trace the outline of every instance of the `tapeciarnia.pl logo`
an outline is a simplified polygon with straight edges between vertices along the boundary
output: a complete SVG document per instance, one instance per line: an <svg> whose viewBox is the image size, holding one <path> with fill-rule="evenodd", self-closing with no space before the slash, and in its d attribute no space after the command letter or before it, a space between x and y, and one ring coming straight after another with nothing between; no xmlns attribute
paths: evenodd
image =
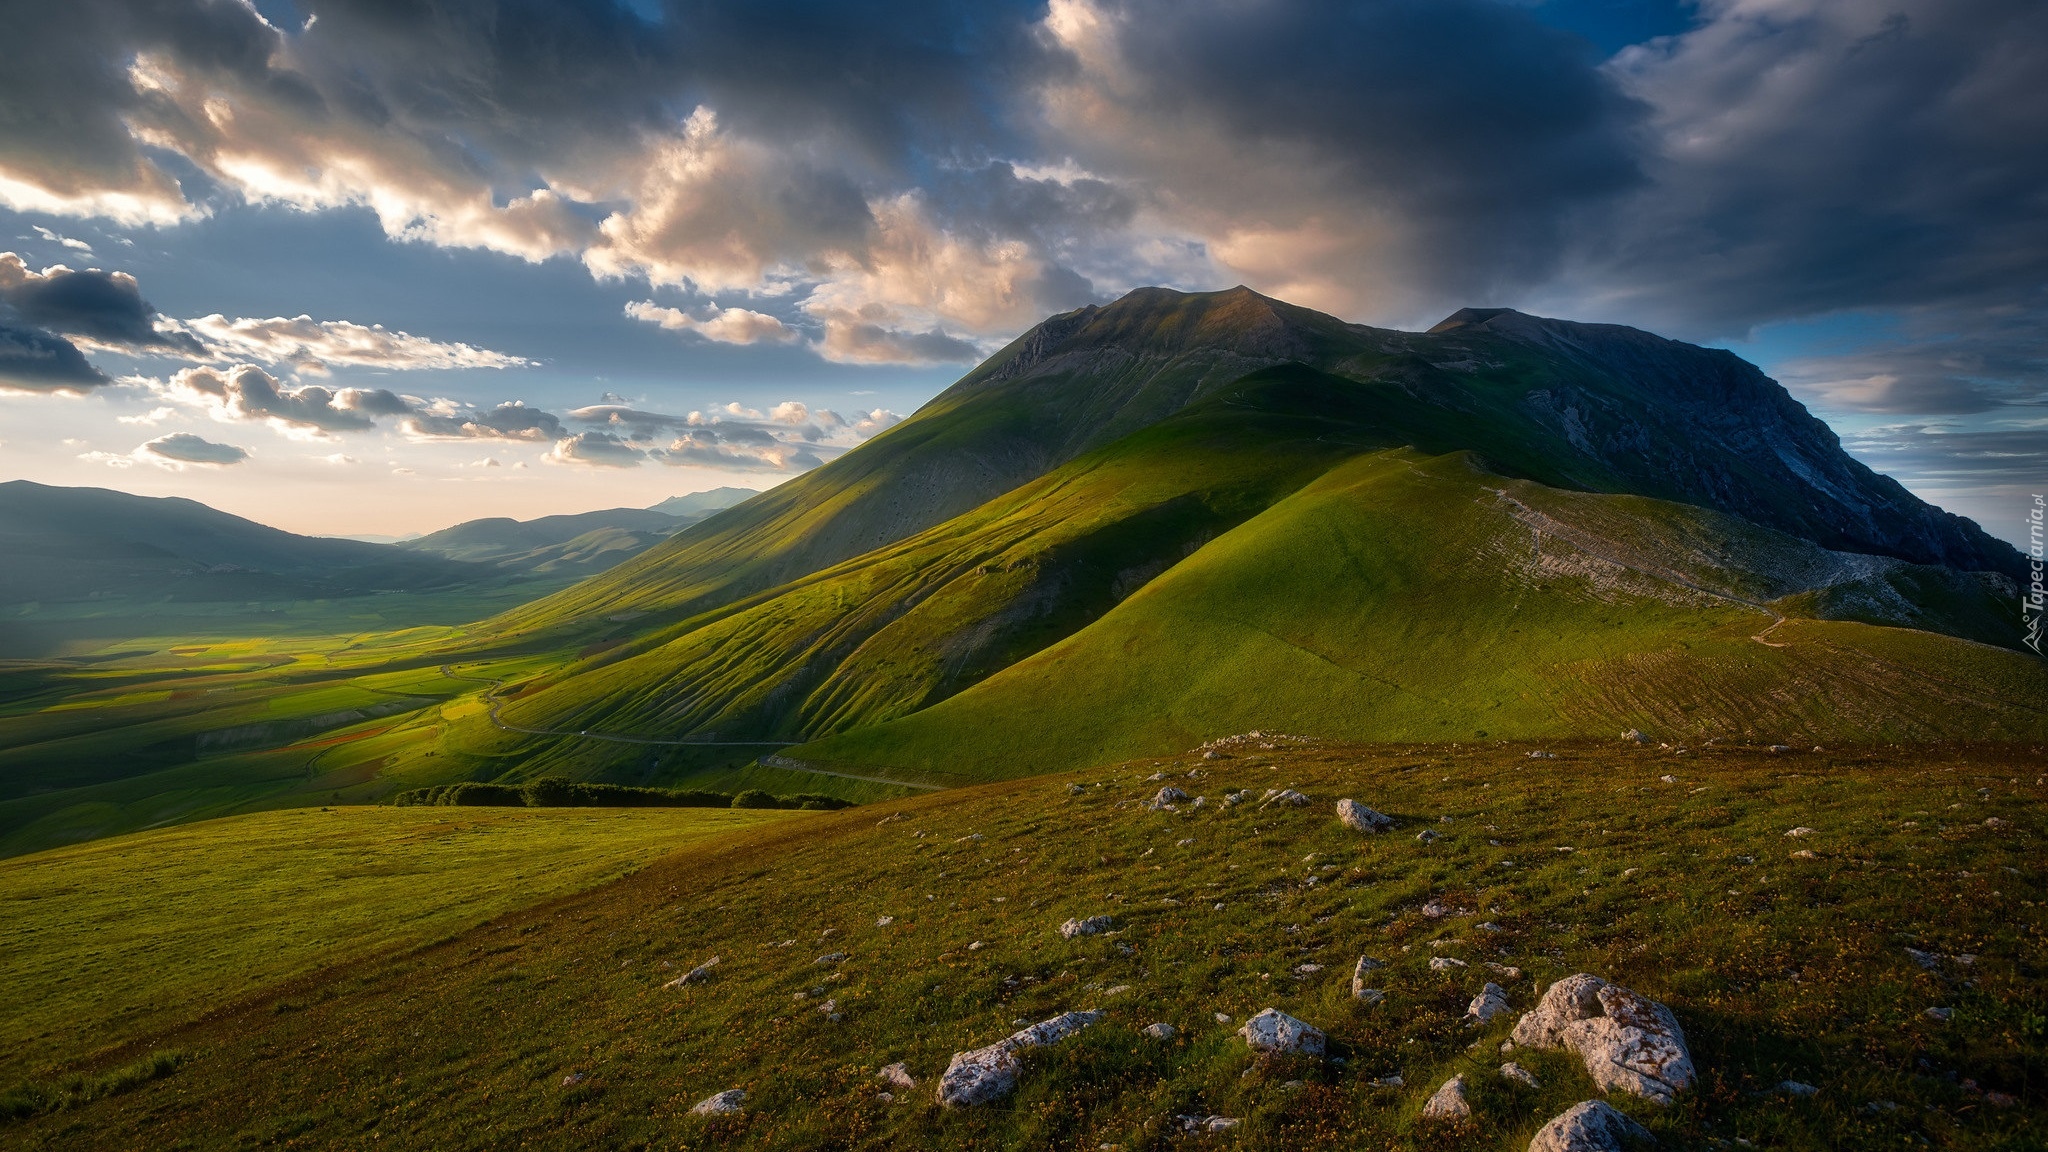
<svg viewBox="0 0 2048 1152"><path fill-rule="evenodd" d="M2044 566L2048 566L2048 548L2044 548L2044 496L2038 493L2033 495L2027 519L2029 530L2030 585L2022 598L2023 642L2038 655L2042 655L2042 635L2044 614L2048 614L2048 587L2044 587Z"/></svg>

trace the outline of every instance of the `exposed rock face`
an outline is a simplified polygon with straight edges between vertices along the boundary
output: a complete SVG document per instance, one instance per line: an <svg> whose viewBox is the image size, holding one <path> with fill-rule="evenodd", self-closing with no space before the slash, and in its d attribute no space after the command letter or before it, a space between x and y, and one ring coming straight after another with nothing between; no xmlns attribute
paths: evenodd
<svg viewBox="0 0 2048 1152"><path fill-rule="evenodd" d="M1531 1141L1527 1152L1627 1152L1631 1142L1650 1143L1654 1139L1646 1129L1602 1101L1586 1101L1546 1123Z"/></svg>
<svg viewBox="0 0 2048 1152"><path fill-rule="evenodd" d="M723 1115L741 1112L746 1095L745 1090L733 1089L718 1093L701 1101L692 1107L690 1111L692 1115Z"/></svg>
<svg viewBox="0 0 2048 1152"><path fill-rule="evenodd" d="M1623 987L1584 973L1569 976L1550 986L1535 1009L1524 1015L1513 1030L1512 1041L1517 1046L1571 1050L1581 1057L1590 1076L1603 1091L1626 1091L1657 1103L1669 1103L1693 1078L1694 1070L1681 1028L1667 1007Z"/></svg>
<svg viewBox="0 0 2048 1152"><path fill-rule="evenodd" d="M1338 800L1336 808L1338 819L1346 826L1362 833L1376 833L1393 826L1394 822L1391 817L1347 798Z"/></svg>
<svg viewBox="0 0 2048 1152"><path fill-rule="evenodd" d="M1510 1005L1503 988L1489 981L1467 1007L1466 1019L1477 1024L1484 1025L1496 1017L1509 1011Z"/></svg>
<svg viewBox="0 0 2048 1152"><path fill-rule="evenodd" d="M1445 1082L1425 1103L1421 1112L1422 1118L1439 1121L1455 1121L1469 1118L1472 1111L1466 1095L1466 1079L1461 1073Z"/></svg>
<svg viewBox="0 0 2048 1152"><path fill-rule="evenodd" d="M1021 1050L1050 1044L1075 1033L1098 1021L1103 1016L1099 1011L1068 1012L1021 1030L994 1044L978 1049L956 1053L939 1081L937 1096L943 1106L951 1108L974 1106L1006 1095L1015 1088L1019 1065L1017 1054Z"/></svg>
<svg viewBox="0 0 2048 1152"><path fill-rule="evenodd" d="M1272 1008L1267 1008L1246 1022L1237 1032L1251 1049L1262 1054L1301 1054L1321 1056L1325 1049L1325 1037L1322 1032L1305 1022Z"/></svg>
<svg viewBox="0 0 2048 1152"><path fill-rule="evenodd" d="M1062 937L1068 939L1099 934L1111 928L1114 920L1106 914L1084 918L1071 918L1063 923L1058 930Z"/></svg>

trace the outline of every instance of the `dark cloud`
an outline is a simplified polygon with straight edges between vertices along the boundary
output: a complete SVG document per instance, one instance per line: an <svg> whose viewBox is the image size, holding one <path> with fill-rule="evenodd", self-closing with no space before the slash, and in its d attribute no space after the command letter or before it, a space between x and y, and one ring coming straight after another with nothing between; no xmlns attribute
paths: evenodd
<svg viewBox="0 0 2048 1152"><path fill-rule="evenodd" d="M615 429L629 439L646 439L666 430L687 425L687 418L637 410L622 403L594 405L571 410L565 414L570 419L580 423Z"/></svg>
<svg viewBox="0 0 2048 1152"><path fill-rule="evenodd" d="M283 428L325 433L367 430L375 425L374 417L414 411L412 403L388 391L347 388L335 390L316 385L290 387L259 367L244 364L222 369L199 367L179 371L168 382L153 386L166 397L211 408L219 419L269 422Z"/></svg>
<svg viewBox="0 0 2048 1152"><path fill-rule="evenodd" d="M81 393L111 383L105 375L89 363L79 349L60 336L30 328L20 328L0 323L0 392L63 393Z"/></svg>
<svg viewBox="0 0 2048 1152"><path fill-rule="evenodd" d="M15 252L0 252L0 313L10 313L20 321L78 339L129 350L161 350L203 355L206 348L187 334L155 330L156 310L142 298L136 278L125 273L93 270L79 271L60 265L33 272Z"/></svg>
<svg viewBox="0 0 2048 1152"><path fill-rule="evenodd" d="M560 438L564 431L559 418L551 413L515 402L500 405L492 409L448 412L415 410L402 423L407 434L426 439L496 439L543 442Z"/></svg>
<svg viewBox="0 0 2048 1152"><path fill-rule="evenodd" d="M2048 405L2048 310L2002 310L1988 315L1981 309L1917 310L1906 317L1906 325L1915 335L1875 342L1847 353L1796 359L1776 366L1785 384L1829 411L1929 416L1985 413L2013 405Z"/></svg>
<svg viewBox="0 0 2048 1152"><path fill-rule="evenodd" d="M249 455L245 449L232 445L208 441L195 434L181 432L167 435L145 443L137 449L137 456L148 455L179 463L224 466L243 462Z"/></svg>

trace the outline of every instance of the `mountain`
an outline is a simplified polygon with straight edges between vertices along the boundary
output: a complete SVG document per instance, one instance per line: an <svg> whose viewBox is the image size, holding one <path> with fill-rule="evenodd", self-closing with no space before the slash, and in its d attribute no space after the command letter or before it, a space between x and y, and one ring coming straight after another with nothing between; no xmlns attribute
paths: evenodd
<svg viewBox="0 0 2048 1152"><path fill-rule="evenodd" d="M140 497L105 489L52 487L27 481L0 482L0 550L9 560L0 570L0 604L59 603L137 594L179 602L332 597L375 591L435 589L457 585L474 576L474 570L438 557L414 555L390 546L333 538L301 536L252 522L187 499Z"/></svg>
<svg viewBox="0 0 2048 1152"><path fill-rule="evenodd" d="M650 510L693 520L732 506L758 494L756 490L729 486L667 498L652 506Z"/></svg>
<svg viewBox="0 0 2048 1152"><path fill-rule="evenodd" d="M973 780L1182 748L1222 732L1274 727L1362 741L1606 735L1631 727L1687 739L1735 735L1840 740L2042 733L2048 686L2039 662L2012 649L2017 552L1860 465L1783 389L1739 358L1629 329L1470 309L1419 335L1356 326L1241 289L1201 295L1145 288L1115 303L1053 317L861 449L711 518L614 570L490 622L486 631L578 637L583 656L520 686L503 719L519 728L802 743L775 761ZM604 764L606 748L547 739L514 741L532 768Z"/></svg>

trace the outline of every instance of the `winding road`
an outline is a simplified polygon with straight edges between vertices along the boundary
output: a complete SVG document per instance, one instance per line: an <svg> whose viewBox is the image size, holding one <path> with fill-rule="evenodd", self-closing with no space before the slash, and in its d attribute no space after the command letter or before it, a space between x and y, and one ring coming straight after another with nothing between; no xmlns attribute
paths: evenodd
<svg viewBox="0 0 2048 1152"><path fill-rule="evenodd" d="M750 747L781 748L794 746L797 742L750 741L720 741L700 739L658 739L580 730L559 730L524 727L505 722L499 713L506 702L496 694L504 680L460 675L452 671L452 664L439 666L440 674L449 679L488 684L483 696L490 722L501 731L533 735L581 738L639 745L705 747ZM832 771L808 766L797 768L773 765L787 771L795 771L922 791L940 791L944 786Z"/></svg>

